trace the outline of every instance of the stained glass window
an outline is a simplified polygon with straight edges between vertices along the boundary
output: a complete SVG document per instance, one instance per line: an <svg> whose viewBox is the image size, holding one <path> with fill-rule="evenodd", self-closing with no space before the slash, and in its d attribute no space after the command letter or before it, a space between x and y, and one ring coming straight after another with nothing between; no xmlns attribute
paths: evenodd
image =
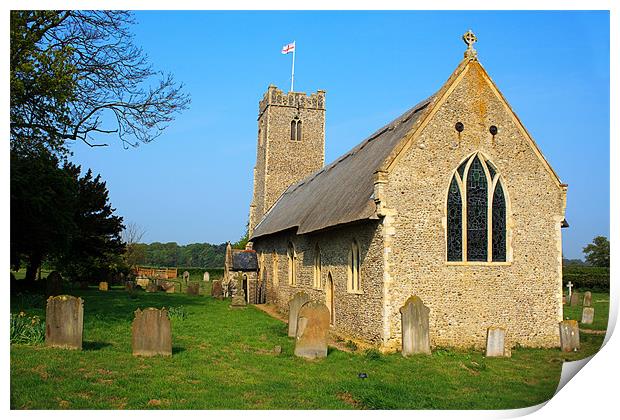
<svg viewBox="0 0 620 420"><path fill-rule="evenodd" d="M460 190L455 176L453 176L448 193L447 208L447 257L448 261L462 261L462 202Z"/></svg>
<svg viewBox="0 0 620 420"><path fill-rule="evenodd" d="M506 206L504 193L501 185L498 181L494 192L492 206L492 261L506 261Z"/></svg>
<svg viewBox="0 0 620 420"><path fill-rule="evenodd" d="M488 200L487 183L487 178L479 158L476 155L469 169L467 179L467 261L487 261L487 257L488 235L487 230L488 222L487 205Z"/></svg>
<svg viewBox="0 0 620 420"><path fill-rule="evenodd" d="M486 164L489 171L491 180L493 180L495 176L496 171L494 169L492 165L489 161L486 161Z"/></svg>
<svg viewBox="0 0 620 420"><path fill-rule="evenodd" d="M460 175L461 179L462 181L464 177L464 174L465 168L467 164L467 160L466 160L459 166L458 170L457 170Z"/></svg>

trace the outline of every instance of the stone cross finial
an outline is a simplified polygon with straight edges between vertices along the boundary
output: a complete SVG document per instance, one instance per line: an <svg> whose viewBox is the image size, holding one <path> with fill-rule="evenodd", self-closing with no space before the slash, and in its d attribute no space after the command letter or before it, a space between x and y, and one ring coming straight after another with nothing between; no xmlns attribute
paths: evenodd
<svg viewBox="0 0 620 420"><path fill-rule="evenodd" d="M477 52L473 47L473 43L477 42L477 38L474 33L470 30L468 30L462 37L463 41L465 42L467 46L467 50L465 51L464 56L466 58L477 58Z"/></svg>
<svg viewBox="0 0 620 420"><path fill-rule="evenodd" d="M569 300L572 294L572 289L573 285L572 282L569 281L567 284L568 292L568 294Z"/></svg>

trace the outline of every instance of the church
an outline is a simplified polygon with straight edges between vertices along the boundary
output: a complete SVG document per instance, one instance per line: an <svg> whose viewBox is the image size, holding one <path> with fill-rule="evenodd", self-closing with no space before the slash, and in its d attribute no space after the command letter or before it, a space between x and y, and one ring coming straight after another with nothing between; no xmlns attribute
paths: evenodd
<svg viewBox="0 0 620 420"><path fill-rule="evenodd" d="M552 347L559 346L559 323L562 319L562 228L567 226L565 215L567 184L563 184L513 110L478 60L474 35L470 30L462 37L467 46L463 59L440 89L368 137L347 153L324 166L326 93L284 92L271 85L259 104L257 155L249 223L250 240L258 262L258 274L247 287L250 303L270 303L286 314L291 296L300 291L328 306L333 334L388 350L401 348L401 308L409 297L416 294L429 309L430 345L466 348L484 348L488 327L505 328L507 346Z"/></svg>

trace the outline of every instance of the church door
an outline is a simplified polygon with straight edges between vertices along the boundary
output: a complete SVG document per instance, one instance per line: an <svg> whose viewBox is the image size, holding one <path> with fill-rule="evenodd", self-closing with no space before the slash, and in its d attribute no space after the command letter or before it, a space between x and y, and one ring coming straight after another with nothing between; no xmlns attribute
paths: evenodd
<svg viewBox="0 0 620 420"><path fill-rule="evenodd" d="M243 280L242 287L245 294L246 302L250 303L249 302L248 287L248 279L246 274L243 275Z"/></svg>
<svg viewBox="0 0 620 420"><path fill-rule="evenodd" d="M334 325L335 321L334 302L334 289L332 277L331 273L328 273L328 277L325 288L326 294L326 305L330 312L330 325Z"/></svg>

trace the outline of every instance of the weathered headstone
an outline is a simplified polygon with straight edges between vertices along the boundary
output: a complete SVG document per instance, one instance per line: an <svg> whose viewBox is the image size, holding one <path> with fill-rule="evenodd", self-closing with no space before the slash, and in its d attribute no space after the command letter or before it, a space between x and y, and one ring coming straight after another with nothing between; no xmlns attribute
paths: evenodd
<svg viewBox="0 0 620 420"><path fill-rule="evenodd" d="M579 350L580 345L579 336L579 330L577 321L573 320L566 320L559 323L560 333L561 350L564 352L571 352Z"/></svg>
<svg viewBox="0 0 620 420"><path fill-rule="evenodd" d="M243 288L241 288L233 295L231 303L231 307L245 307L247 306L245 294Z"/></svg>
<svg viewBox="0 0 620 420"><path fill-rule="evenodd" d="M317 302L306 302L298 311L295 348L294 355L310 359L323 358L327 356L327 336L329 328L330 318L330 314L329 310L325 304Z"/></svg>
<svg viewBox="0 0 620 420"><path fill-rule="evenodd" d="M83 299L73 296L63 295L61 296L52 296L47 299L46 312L46 326L45 345L52 347L57 347L82 350L83 320Z"/></svg>
<svg viewBox="0 0 620 420"><path fill-rule="evenodd" d="M160 283L160 287L167 293L175 293L176 288L176 284L174 282L164 281Z"/></svg>
<svg viewBox="0 0 620 420"><path fill-rule="evenodd" d="M590 291L586 291L584 294L583 301L583 305L584 307L588 307L592 306L592 295Z"/></svg>
<svg viewBox="0 0 620 420"><path fill-rule="evenodd" d="M200 284L197 282L192 282L188 284L187 289L187 294L190 295L199 295L200 289Z"/></svg>
<svg viewBox="0 0 620 420"><path fill-rule="evenodd" d="M150 282L150 281L148 278L141 277L136 279L137 284L145 290Z"/></svg>
<svg viewBox="0 0 620 420"><path fill-rule="evenodd" d="M108 291L108 283L106 282L100 282L99 285L99 290L102 291Z"/></svg>
<svg viewBox="0 0 620 420"><path fill-rule="evenodd" d="M158 355L169 356L173 355L172 354L171 323L166 309L147 308L143 310L138 309L134 312L135 317L132 323L132 351L134 356L154 356Z"/></svg>
<svg viewBox="0 0 620 420"><path fill-rule="evenodd" d="M578 306L580 303L579 294L578 292L574 292L571 294L570 301L570 306Z"/></svg>
<svg viewBox="0 0 620 420"><path fill-rule="evenodd" d="M594 320L594 308L592 307L584 307L582 313L581 323L584 324L592 324Z"/></svg>
<svg viewBox="0 0 620 420"><path fill-rule="evenodd" d="M223 295L223 293L221 281L215 279L212 283L212 288L211 293L212 297L219 299L222 299Z"/></svg>
<svg viewBox="0 0 620 420"><path fill-rule="evenodd" d="M430 354L429 323L429 308L424 305L421 299L417 296L411 296L400 309L402 328L402 355L405 356L418 353L423 353Z"/></svg>
<svg viewBox="0 0 620 420"><path fill-rule="evenodd" d="M59 272L54 270L47 276L46 281L46 296L57 296L62 294L63 290L63 281L62 277Z"/></svg>
<svg viewBox="0 0 620 420"><path fill-rule="evenodd" d="M188 280L189 282L190 273L188 271L184 271L182 274L183 281L187 284Z"/></svg>
<svg viewBox="0 0 620 420"><path fill-rule="evenodd" d="M210 276L208 271L205 271L203 275L203 281L205 282L209 282L210 280Z"/></svg>
<svg viewBox="0 0 620 420"><path fill-rule="evenodd" d="M301 307L306 303L310 301L309 295L304 292L297 292L289 302L288 332L288 337L296 337L297 323L298 314Z"/></svg>
<svg viewBox="0 0 620 420"><path fill-rule="evenodd" d="M152 293L155 292L159 291L160 288L159 287L155 282L149 282L147 286L146 287L146 292Z"/></svg>
<svg viewBox="0 0 620 420"><path fill-rule="evenodd" d="M507 355L505 351L505 336L506 332L504 328L496 327L489 327L487 331L486 357L503 357Z"/></svg>

